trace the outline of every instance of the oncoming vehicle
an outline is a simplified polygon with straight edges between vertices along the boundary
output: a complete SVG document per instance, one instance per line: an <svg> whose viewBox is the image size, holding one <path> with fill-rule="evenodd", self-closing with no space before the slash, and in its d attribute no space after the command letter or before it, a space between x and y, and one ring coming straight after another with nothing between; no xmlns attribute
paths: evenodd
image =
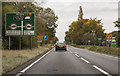
<svg viewBox="0 0 120 76"><path fill-rule="evenodd" d="M56 43L55 48L56 52L58 50L63 50L67 51L66 44L64 43Z"/></svg>

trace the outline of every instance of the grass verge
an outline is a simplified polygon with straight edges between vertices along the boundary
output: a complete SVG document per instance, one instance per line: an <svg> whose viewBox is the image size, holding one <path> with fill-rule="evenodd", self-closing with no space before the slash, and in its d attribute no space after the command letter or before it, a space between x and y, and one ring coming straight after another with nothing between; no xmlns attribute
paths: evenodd
<svg viewBox="0 0 120 76"><path fill-rule="evenodd" d="M120 56L119 52L120 48L114 47L101 46L97 46L87 45L78 45L72 44L71 46L77 47L80 48L85 48L89 50L102 53L111 55L116 56Z"/></svg>
<svg viewBox="0 0 120 76"><path fill-rule="evenodd" d="M13 69L19 65L21 65L31 59L41 54L42 54L47 51L51 48L53 47L53 46L49 44L50 45L45 45L41 47L35 48L32 50L28 49L24 50L2 50L2 62L3 74Z"/></svg>

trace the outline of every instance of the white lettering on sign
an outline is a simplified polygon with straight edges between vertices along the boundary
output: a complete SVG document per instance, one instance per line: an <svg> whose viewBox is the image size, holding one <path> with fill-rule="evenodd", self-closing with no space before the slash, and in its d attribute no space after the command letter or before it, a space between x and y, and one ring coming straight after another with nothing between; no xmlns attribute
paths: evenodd
<svg viewBox="0 0 120 76"><path fill-rule="evenodd" d="M34 35L34 31L28 30L24 30L24 35Z"/></svg>
<svg viewBox="0 0 120 76"><path fill-rule="evenodd" d="M6 35L20 35L20 30L7 30L6 33Z"/></svg>

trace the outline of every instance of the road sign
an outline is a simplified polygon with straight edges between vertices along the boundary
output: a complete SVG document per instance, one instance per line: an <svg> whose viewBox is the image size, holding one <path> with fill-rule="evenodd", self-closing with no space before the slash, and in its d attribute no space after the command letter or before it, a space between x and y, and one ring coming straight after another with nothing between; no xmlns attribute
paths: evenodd
<svg viewBox="0 0 120 76"><path fill-rule="evenodd" d="M38 42L42 42L43 38L43 36L37 36L37 38Z"/></svg>
<svg viewBox="0 0 120 76"><path fill-rule="evenodd" d="M117 37L112 37L112 40L115 40L116 38Z"/></svg>
<svg viewBox="0 0 120 76"><path fill-rule="evenodd" d="M13 35L18 36L34 36L35 32L34 30L35 28L34 22L35 24L34 17L34 13L28 12L26 13L6 13L6 35L11 36L11 35L15 36Z"/></svg>
<svg viewBox="0 0 120 76"><path fill-rule="evenodd" d="M99 41L103 40L101 39L103 38L98 38Z"/></svg>
<svg viewBox="0 0 120 76"><path fill-rule="evenodd" d="M10 27L13 31L14 30L17 28L17 25L15 24L11 24Z"/></svg>
<svg viewBox="0 0 120 76"><path fill-rule="evenodd" d="M109 41L113 40L112 39L112 34L107 34L106 36L106 40Z"/></svg>
<svg viewBox="0 0 120 76"><path fill-rule="evenodd" d="M28 25L27 23L25 27L26 29L27 30L31 30L32 29L32 25L28 23Z"/></svg>
<svg viewBox="0 0 120 76"><path fill-rule="evenodd" d="M43 36L43 40L48 40L48 36Z"/></svg>

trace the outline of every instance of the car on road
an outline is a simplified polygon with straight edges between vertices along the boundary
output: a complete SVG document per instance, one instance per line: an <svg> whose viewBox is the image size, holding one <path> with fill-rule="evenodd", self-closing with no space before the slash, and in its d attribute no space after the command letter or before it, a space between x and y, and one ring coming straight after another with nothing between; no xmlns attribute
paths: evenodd
<svg viewBox="0 0 120 76"><path fill-rule="evenodd" d="M55 47L55 51L62 50L63 50L67 51L66 44L64 43L56 43Z"/></svg>

